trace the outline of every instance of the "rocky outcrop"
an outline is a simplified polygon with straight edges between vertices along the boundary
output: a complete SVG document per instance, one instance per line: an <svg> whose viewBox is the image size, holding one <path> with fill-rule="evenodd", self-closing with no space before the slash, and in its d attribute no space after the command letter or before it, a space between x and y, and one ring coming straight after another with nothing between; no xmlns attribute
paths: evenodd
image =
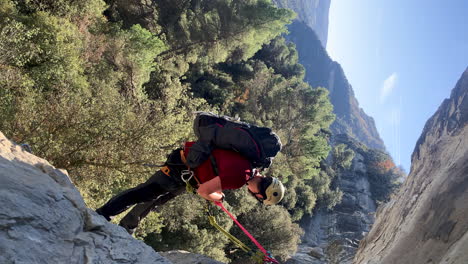
<svg viewBox="0 0 468 264"><path fill-rule="evenodd" d="M329 11L331 0L272 0L276 5L283 8L288 8L296 12L297 16L297 20L304 23L314 31L318 37L323 47L326 47L327 43L328 33L329 15Z"/></svg>
<svg viewBox="0 0 468 264"><path fill-rule="evenodd" d="M23 263L35 263L39 264L60 263L171 263L148 246L132 237L122 228L109 223L86 206L79 192L71 182L66 172L55 168L46 161L35 156L25 151L18 145L10 141L0 132L0 199L1 203L0 218L0 263L4 264Z"/></svg>
<svg viewBox="0 0 468 264"><path fill-rule="evenodd" d="M376 221L371 231L361 243L360 247L355 259L355 263L370 264L389 264L394 263L405 264L432 263L459 264L468 263L468 127L468 68L452 92L450 98L445 100L434 115L427 122L412 156L412 166L410 174L396 197L379 210Z"/></svg>
<svg viewBox="0 0 468 264"><path fill-rule="evenodd" d="M367 175L365 156L360 146L363 146L346 135L338 135L333 138L334 144L345 144L356 153L350 168L342 171L337 175L338 179L335 182L335 186L342 190L343 196L341 203L331 210L325 208L321 208L315 211L312 217L303 219L301 225L305 232L299 252L287 263L302 264L310 263L315 264L342 264L351 263L359 244L365 233L369 231L374 220L374 213L376 209L376 205L372 197L370 186Z"/></svg>

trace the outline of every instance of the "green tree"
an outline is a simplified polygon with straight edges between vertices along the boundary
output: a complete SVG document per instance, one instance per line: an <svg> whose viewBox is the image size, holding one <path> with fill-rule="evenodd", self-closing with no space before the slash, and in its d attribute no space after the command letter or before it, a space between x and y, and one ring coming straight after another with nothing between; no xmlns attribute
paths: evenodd
<svg viewBox="0 0 468 264"><path fill-rule="evenodd" d="M41 5L40 9L31 2L2 1L0 8L0 50L5 51L0 54L1 114L0 129L16 142L27 142L32 146L34 153L51 161L55 166L67 169L90 206L96 207L115 193L145 179L151 172L141 164L158 162L164 159L164 154L188 137L190 132L190 112L203 102L199 100L192 100L186 88L170 94L174 104L161 100L148 100L142 90L143 84L148 81L150 72L157 66L152 58L165 49L160 39L137 25L126 30L102 19L102 15L96 16L104 9L88 11L80 9L82 18L59 15L52 6ZM48 5L68 3L63 1ZM179 108L183 102L185 109Z"/></svg>
<svg viewBox="0 0 468 264"><path fill-rule="evenodd" d="M286 209L280 206L271 206L267 207L256 207L247 213L238 216L238 219L247 230L257 239L259 243L268 248L277 259L283 262L294 252L296 252L302 233L303 233L298 224L292 223L290 216ZM252 243L238 227L232 228L233 234L253 249L255 249L255 247ZM245 259L248 257L244 254L239 254L235 258L239 257Z"/></svg>
<svg viewBox="0 0 468 264"><path fill-rule="evenodd" d="M152 233L145 238L146 242L158 251L165 251L173 249L180 249L203 254L222 261L228 261L224 251L224 247L228 242L228 238L209 224L209 220L204 211L206 201L196 195L190 194L184 194L169 202L161 208L161 213L164 217L162 233ZM232 221L228 218L224 217L219 210L211 210L216 217L218 223L224 228L228 230L232 227Z"/></svg>
<svg viewBox="0 0 468 264"><path fill-rule="evenodd" d="M372 197L377 204L383 203L388 201L392 195L401 184L401 178L404 173L399 170L395 165L390 155L386 153L376 149L369 149L365 154L365 161L367 169L367 175L369 180Z"/></svg>
<svg viewBox="0 0 468 264"><path fill-rule="evenodd" d="M174 56L174 54L198 54L197 61L212 62L223 62L229 59L237 61L248 59L260 49L262 44L267 43L273 38L286 31L285 25L291 22L294 15L292 11L275 7L270 1L262 0L243 1L239 0L227 1L216 1L196 0L186 1L182 0L172 1L165 0L158 3L159 22L163 26L163 30L172 48L162 55L167 56Z"/></svg>
<svg viewBox="0 0 468 264"><path fill-rule="evenodd" d="M352 164L352 160L353 160L355 155L354 151L348 148L347 148L345 144L339 144L333 147L332 158L333 159L332 166L335 170L341 169L341 170L345 169L349 169Z"/></svg>

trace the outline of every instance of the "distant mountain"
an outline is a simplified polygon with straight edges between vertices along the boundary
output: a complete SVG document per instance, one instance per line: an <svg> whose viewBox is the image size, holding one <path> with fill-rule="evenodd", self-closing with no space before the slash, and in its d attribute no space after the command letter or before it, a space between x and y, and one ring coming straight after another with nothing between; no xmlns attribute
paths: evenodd
<svg viewBox="0 0 468 264"><path fill-rule="evenodd" d="M316 32L317 35L322 44L323 47L326 47L327 43L328 33L329 11L331 0L272 0L276 5L283 8L289 8L298 14L297 20L304 23Z"/></svg>
<svg viewBox="0 0 468 264"><path fill-rule="evenodd" d="M299 62L306 68L306 75L305 80L313 87L321 86L327 88L330 92L330 97L337 118L332 127L333 134L347 134L351 136L368 147L385 151L385 146L377 131L373 118L367 115L360 107L353 90L346 77L341 66L336 62L332 61L324 48L320 45L320 41L315 33L309 26L302 22L294 22L289 28L290 34L285 37L295 44L299 54Z"/></svg>
<svg viewBox="0 0 468 264"><path fill-rule="evenodd" d="M411 173L395 198L379 209L376 221L369 234L362 241L354 263L436 263L457 264L468 263L468 183L468 68L452 91L450 98L445 100L434 115L427 122L413 152Z"/></svg>

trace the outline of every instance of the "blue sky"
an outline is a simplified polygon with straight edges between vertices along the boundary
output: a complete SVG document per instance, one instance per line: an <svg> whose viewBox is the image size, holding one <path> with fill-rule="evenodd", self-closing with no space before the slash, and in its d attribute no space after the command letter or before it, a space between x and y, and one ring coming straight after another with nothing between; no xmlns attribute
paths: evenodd
<svg viewBox="0 0 468 264"><path fill-rule="evenodd" d="M432 116L444 99L448 98L457 81L468 66L468 0L437 1L433 0L331 0L327 50L333 60L341 64L360 104L366 113L374 118L379 133L396 164L400 164L409 172L412 152L427 120Z"/></svg>

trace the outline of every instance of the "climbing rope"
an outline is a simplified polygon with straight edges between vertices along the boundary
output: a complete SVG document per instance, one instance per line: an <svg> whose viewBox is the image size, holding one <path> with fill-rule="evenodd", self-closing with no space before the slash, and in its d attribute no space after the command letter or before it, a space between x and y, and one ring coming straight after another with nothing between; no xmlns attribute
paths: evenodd
<svg viewBox="0 0 468 264"><path fill-rule="evenodd" d="M258 263L265 263L263 264L269 263L280 264L277 260L273 258L272 254L268 251L251 235L238 221L224 206L221 202L212 202L216 205L222 209L236 224L244 233L257 247L260 251L260 252L255 255L260 255L263 257L261 262Z"/></svg>
<svg viewBox="0 0 468 264"><path fill-rule="evenodd" d="M217 223L215 218L209 210L209 200L205 207L206 212L207 212L210 224L222 233L235 244L241 249L249 255L251 259L255 261L259 264L278 264L279 262L275 260L272 256L270 252L266 251L258 242L237 220L222 204L221 202L213 202L222 208L231 218L244 232L257 246L261 251L255 251L250 248L241 241L227 231L223 228Z"/></svg>

